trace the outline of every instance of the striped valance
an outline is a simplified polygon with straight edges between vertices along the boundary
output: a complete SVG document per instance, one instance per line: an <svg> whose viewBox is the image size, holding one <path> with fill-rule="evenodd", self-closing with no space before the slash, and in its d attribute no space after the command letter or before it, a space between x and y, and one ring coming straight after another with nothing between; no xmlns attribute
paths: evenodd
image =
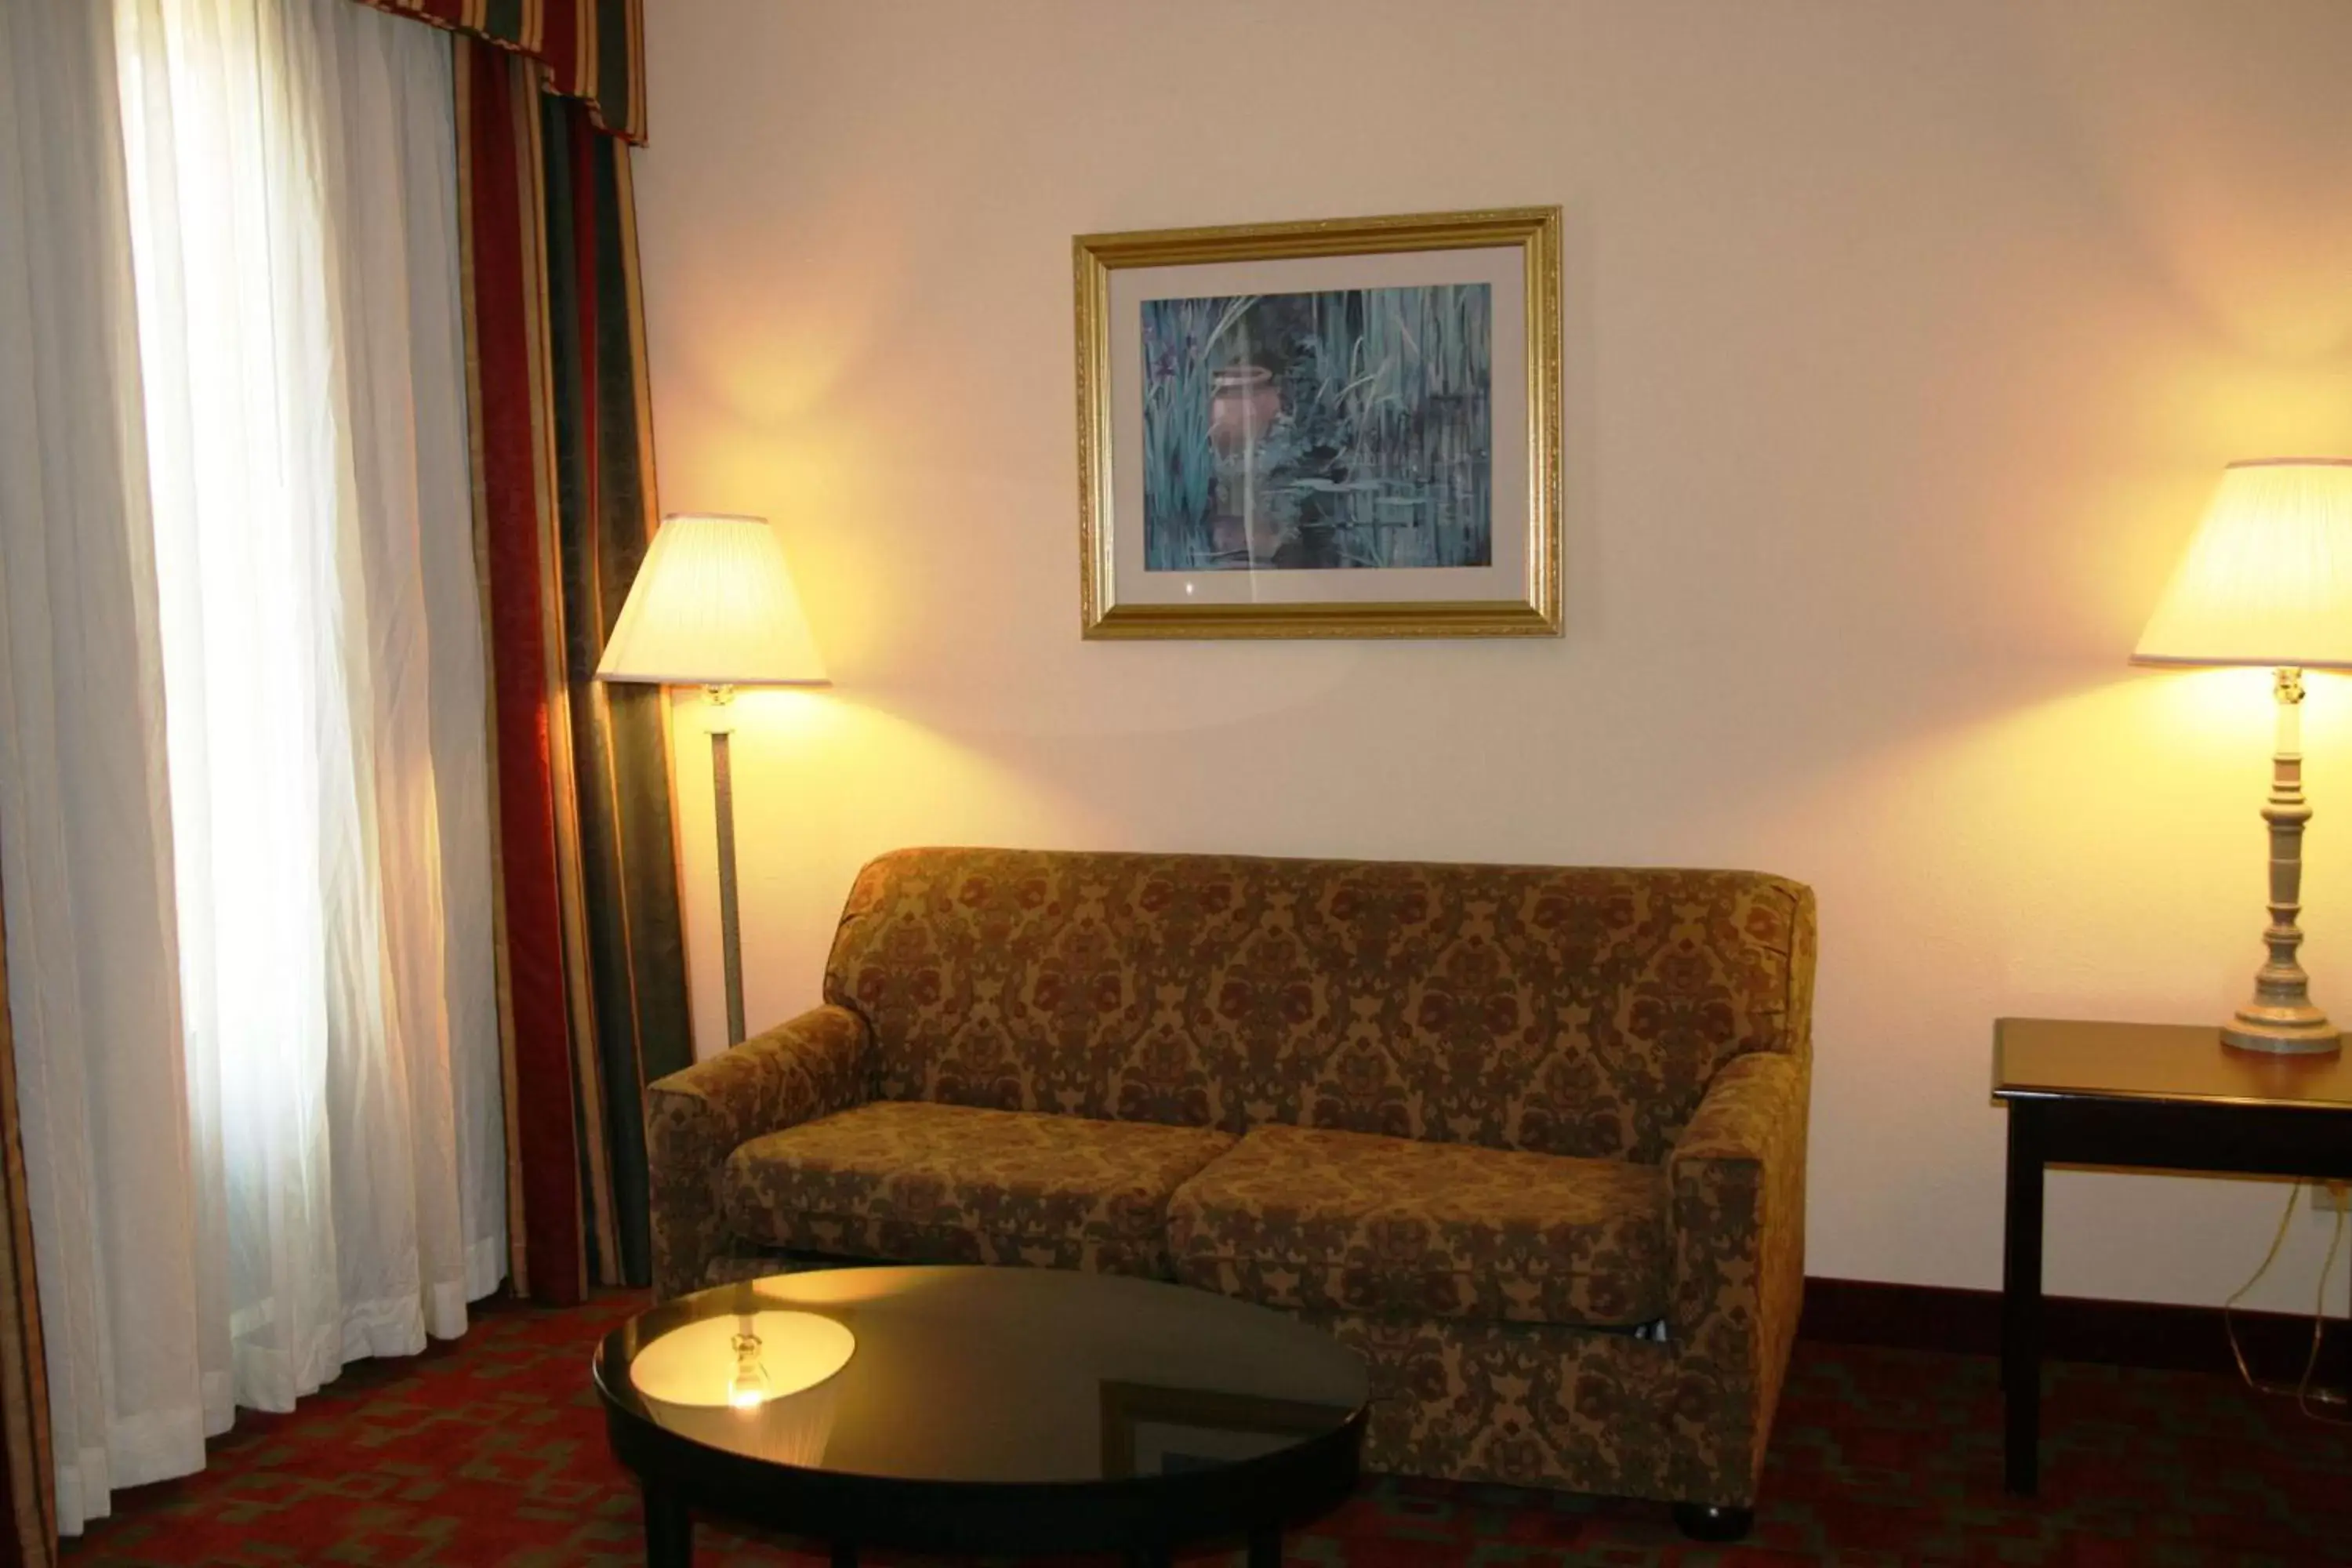
<svg viewBox="0 0 2352 1568"><path fill-rule="evenodd" d="M548 90L584 100L596 125L632 142L645 142L642 0L361 0L365 4L475 36L539 61Z"/></svg>

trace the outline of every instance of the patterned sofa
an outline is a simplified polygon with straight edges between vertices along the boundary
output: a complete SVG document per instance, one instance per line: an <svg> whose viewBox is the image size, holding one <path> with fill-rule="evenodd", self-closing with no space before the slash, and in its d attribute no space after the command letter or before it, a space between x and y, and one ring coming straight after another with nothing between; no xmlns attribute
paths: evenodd
<svg viewBox="0 0 2352 1568"><path fill-rule="evenodd" d="M653 1086L648 1110L656 1289L667 1296L803 1255L1030 1265L1154 1275L1285 1309L1359 1349L1374 1369L1371 1468L1671 1500L1695 1533L1744 1529L1801 1306L1814 912L1808 888L1763 874L920 848L881 857L860 873L824 973L825 1005Z"/></svg>

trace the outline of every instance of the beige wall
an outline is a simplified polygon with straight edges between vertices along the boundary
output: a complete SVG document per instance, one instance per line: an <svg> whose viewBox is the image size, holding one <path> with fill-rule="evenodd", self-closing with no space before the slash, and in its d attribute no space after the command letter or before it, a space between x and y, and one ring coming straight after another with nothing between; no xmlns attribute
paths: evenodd
<svg viewBox="0 0 2352 1568"><path fill-rule="evenodd" d="M1986 1100L1990 1019L2005 1013L2197 1021L2234 1004L2256 961L2268 700L2260 672L2140 673L2124 658L2222 462L2236 456L2352 449L2352 13L2337 0L1864 0L1178 4L687 0L650 8L653 132L638 186L664 507L764 511L782 525L839 685L831 695L752 695L739 743L751 1014L756 1027L812 1002L832 921L859 861L893 845L950 841L1426 858L1756 866L1810 880L1822 909L1810 1259L1814 1273L1984 1287L1998 1282L2002 1117ZM1087 645L1078 638L1068 242L1079 231L1555 202L1566 206L1567 637L1501 645ZM2054 1184L2051 1281L2062 1292L2215 1302L2258 1262L2285 1194L2270 1184L2079 1174ZM2352 1020L2352 680L2314 679L2310 924L2321 999ZM707 762L682 703L681 777L702 1048L719 1045ZM2303 1213L2268 1305L2306 1303L2326 1234Z"/></svg>

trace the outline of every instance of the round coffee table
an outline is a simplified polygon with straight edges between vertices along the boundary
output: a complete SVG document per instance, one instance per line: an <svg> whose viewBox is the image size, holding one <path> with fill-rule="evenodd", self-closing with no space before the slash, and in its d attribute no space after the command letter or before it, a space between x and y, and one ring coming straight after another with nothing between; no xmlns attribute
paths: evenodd
<svg viewBox="0 0 2352 1568"><path fill-rule="evenodd" d="M691 1517L702 1511L832 1542L835 1563L853 1563L859 1546L997 1556L1116 1551L1153 1564L1187 1542L1246 1538L1252 1568L1278 1564L1280 1531L1343 1500L1357 1480L1369 1388L1361 1360L1323 1334L1270 1310L1181 1287L1122 1277L1013 1268L872 1267L798 1273L705 1290L654 1307L614 1330L599 1346L593 1369L614 1454L642 1482L648 1564L674 1568L691 1563Z"/></svg>

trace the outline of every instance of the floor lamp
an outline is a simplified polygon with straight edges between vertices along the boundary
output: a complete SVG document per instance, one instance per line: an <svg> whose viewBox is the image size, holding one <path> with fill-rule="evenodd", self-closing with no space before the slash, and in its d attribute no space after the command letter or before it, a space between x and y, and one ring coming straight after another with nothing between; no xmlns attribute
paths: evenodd
<svg viewBox="0 0 2352 1568"><path fill-rule="evenodd" d="M729 1044L746 1038L730 741L733 725L732 693L737 685L826 685L830 682L794 589L780 541L763 518L719 514L673 514L664 519L638 570L595 673L600 680L700 686L706 689L705 722L710 737Z"/></svg>

